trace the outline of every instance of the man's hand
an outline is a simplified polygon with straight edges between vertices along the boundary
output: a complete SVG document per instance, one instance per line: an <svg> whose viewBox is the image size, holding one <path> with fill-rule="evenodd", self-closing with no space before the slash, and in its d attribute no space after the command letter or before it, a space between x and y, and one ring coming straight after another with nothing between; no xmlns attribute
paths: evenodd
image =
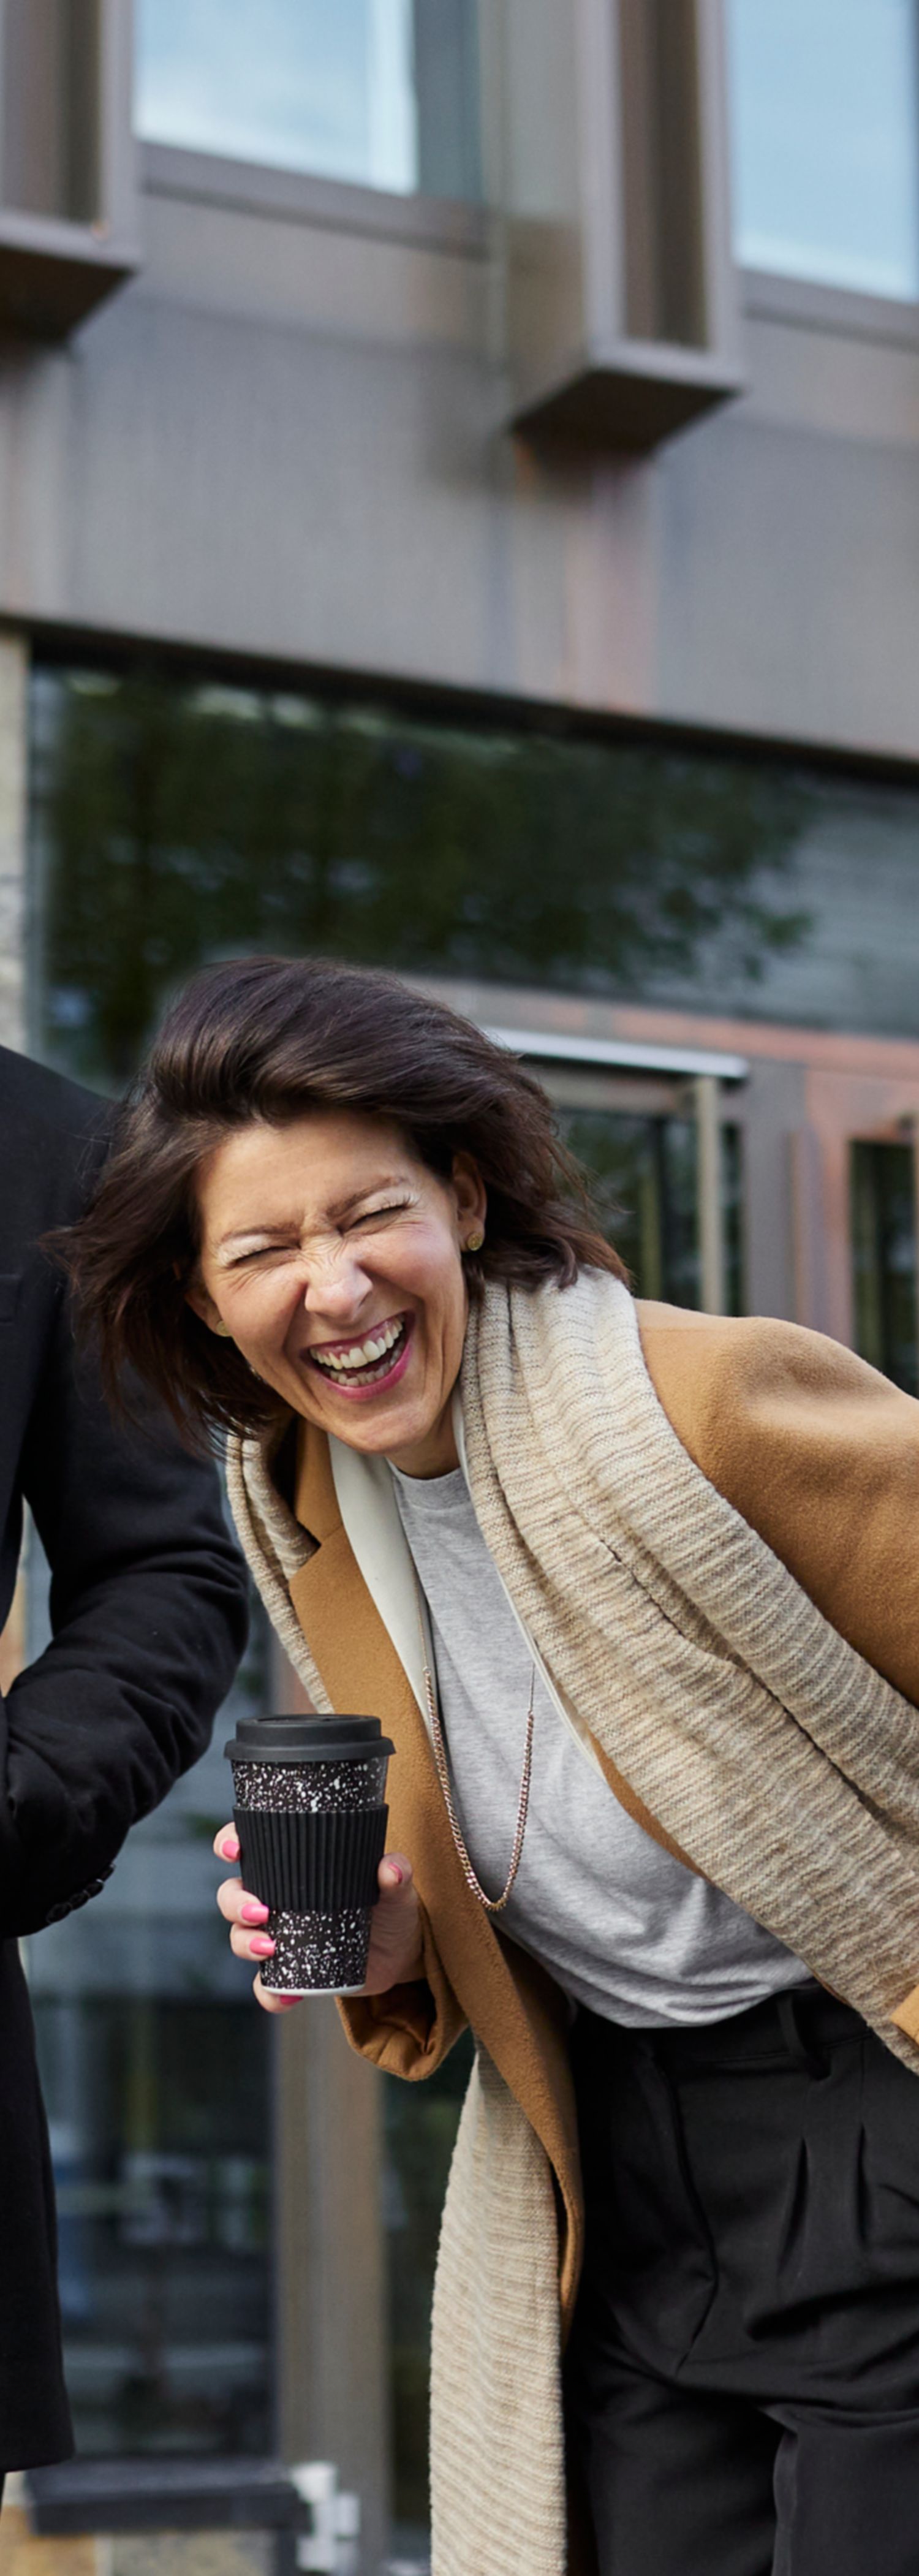
<svg viewBox="0 0 919 2576"><path fill-rule="evenodd" d="M372 1914L367 1976L363 1991L370 1996L387 1991L390 1987L415 1980L423 1975L419 1906L410 1861L401 1853L386 1854L377 1873L380 1893ZM268 1908L242 1888L238 1878L225 1879L217 1893L218 1908L230 1927L230 1944L235 1956L257 1962L268 1960L276 1947L266 1928L269 1917ZM258 1972L254 1984L255 1997L267 2012L288 2011L300 1998L266 1992ZM233 1827L224 1827L216 1837L214 1847L218 1857L231 1863L239 1858L239 1843Z"/></svg>

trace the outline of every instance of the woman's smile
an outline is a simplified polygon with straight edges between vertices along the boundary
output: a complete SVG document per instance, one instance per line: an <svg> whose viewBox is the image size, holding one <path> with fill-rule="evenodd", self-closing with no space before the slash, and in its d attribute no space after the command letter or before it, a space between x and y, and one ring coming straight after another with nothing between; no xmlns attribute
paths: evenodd
<svg viewBox="0 0 919 2576"><path fill-rule="evenodd" d="M326 1381L348 1400L365 1399L399 1382L408 1365L415 1318L403 1312L365 1330L360 1339L310 1346L304 1356Z"/></svg>

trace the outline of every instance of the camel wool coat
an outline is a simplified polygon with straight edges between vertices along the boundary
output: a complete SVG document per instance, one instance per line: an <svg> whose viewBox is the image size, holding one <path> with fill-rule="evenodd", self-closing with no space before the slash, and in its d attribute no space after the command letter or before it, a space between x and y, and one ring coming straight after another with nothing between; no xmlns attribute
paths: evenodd
<svg viewBox="0 0 919 2576"><path fill-rule="evenodd" d="M780 1321L718 1319L638 1301L606 1273L583 1273L571 1289L488 1290L471 1308L456 1417L461 1456L480 1524L560 1712L586 1738L613 1791L646 1830L762 1921L919 2073L919 1405L842 1347ZM477 2057L451 2168L435 2288L432 2366L432 2576L561 2576L590 2562L568 2527L559 2369L582 2261L582 2198L564 2002L550 1977L483 1913L463 1881L427 1739L411 1572L385 1461L367 1459L301 1422L278 1441L232 1443L228 1477L239 1534L274 1623L319 1710L379 1714L397 1749L390 1771L390 1843L411 1855L423 1909L425 1979L341 2007L352 2044L381 2068L413 2081L432 2073L468 2021Z"/></svg>

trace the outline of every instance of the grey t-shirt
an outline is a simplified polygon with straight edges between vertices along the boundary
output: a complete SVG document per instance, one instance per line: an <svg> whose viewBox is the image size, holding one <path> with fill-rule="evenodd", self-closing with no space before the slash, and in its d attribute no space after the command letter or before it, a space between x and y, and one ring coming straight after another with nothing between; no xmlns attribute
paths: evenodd
<svg viewBox="0 0 919 2576"><path fill-rule="evenodd" d="M616 2022L633 2026L708 2022L730 2016L809 1976L803 1964L728 1898L667 1853L630 1818L547 1689L537 1669L531 1794L521 1862L502 1925L515 1940L545 1964L571 1999ZM490 1896L502 1892L516 1828L532 1662L528 1647L476 1519L461 1470L432 1480L413 1478L391 1469L399 1513L429 1612L440 1710L460 1820L476 1873Z"/></svg>

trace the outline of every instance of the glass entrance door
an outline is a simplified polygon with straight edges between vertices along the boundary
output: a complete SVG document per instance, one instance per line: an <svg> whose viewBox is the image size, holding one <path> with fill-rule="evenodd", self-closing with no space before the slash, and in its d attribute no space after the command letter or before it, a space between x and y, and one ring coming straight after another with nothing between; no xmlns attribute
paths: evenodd
<svg viewBox="0 0 919 2576"><path fill-rule="evenodd" d="M737 1313L744 1311L742 1093L726 1089L715 1071L697 1073L687 1057L687 1072L578 1067L542 1058L534 1048L531 1066L554 1102L563 1138L586 1173L607 1234L626 1263L636 1292L643 1297L716 1312Z"/></svg>

